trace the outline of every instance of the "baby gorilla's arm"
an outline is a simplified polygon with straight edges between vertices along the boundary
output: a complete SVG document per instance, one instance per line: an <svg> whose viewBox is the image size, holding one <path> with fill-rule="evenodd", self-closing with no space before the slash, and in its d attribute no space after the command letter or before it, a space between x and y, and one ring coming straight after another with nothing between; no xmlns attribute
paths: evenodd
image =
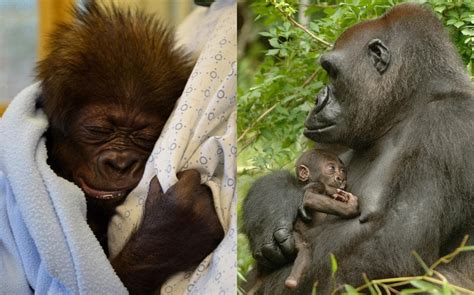
<svg viewBox="0 0 474 295"><path fill-rule="evenodd" d="M336 194L331 197L321 194L306 190L305 193L303 202L302 207L311 209L315 211L339 216L343 218L352 218L357 216L361 213L358 208L358 198L352 194L348 192L342 190L338 190ZM340 195L341 196L348 201L344 202L338 200Z"/></svg>

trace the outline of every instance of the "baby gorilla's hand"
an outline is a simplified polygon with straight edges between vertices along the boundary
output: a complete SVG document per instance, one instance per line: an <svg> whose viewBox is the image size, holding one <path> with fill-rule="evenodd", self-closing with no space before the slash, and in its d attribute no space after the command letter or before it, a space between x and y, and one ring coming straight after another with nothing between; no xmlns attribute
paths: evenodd
<svg viewBox="0 0 474 295"><path fill-rule="evenodd" d="M195 266L214 250L223 238L224 233L215 210L210 189L200 183L200 174L195 170L187 170L178 174L178 182L164 193L156 177L152 180L147 198L143 220L141 225L133 235L120 253L112 262L114 269L131 293L150 293L158 290L168 277L177 272L185 270Z"/></svg>
<svg viewBox="0 0 474 295"><path fill-rule="evenodd" d="M339 189L337 189L336 193L331 196L336 200L346 203L348 203L348 205L355 206L359 205L358 204L358 200L357 196L353 195L353 194L343 190Z"/></svg>
<svg viewBox="0 0 474 295"><path fill-rule="evenodd" d="M197 264L207 256L218 244L222 240L224 233L214 207L211 190L207 186L200 183L201 179L199 172L195 170L187 170L178 174L178 182L170 188L163 194L161 187L156 177L151 182L142 225L139 231L142 234L161 240L160 245L165 240L170 247L167 261L174 261L175 267L181 270Z"/></svg>

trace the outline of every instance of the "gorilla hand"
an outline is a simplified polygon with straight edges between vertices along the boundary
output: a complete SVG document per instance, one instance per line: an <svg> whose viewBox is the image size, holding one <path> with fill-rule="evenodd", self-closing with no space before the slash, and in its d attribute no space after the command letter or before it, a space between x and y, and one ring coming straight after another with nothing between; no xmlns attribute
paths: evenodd
<svg viewBox="0 0 474 295"><path fill-rule="evenodd" d="M273 231L271 236L267 236L267 240L263 242L259 248L255 251L254 256L257 261L265 268L273 268L277 265L283 265L290 261L294 260L295 256L295 244L293 234L292 225L282 220Z"/></svg>
<svg viewBox="0 0 474 295"><path fill-rule="evenodd" d="M208 187L200 184L200 174L195 170L188 170L178 174L178 182L164 194L156 176L151 182L142 223L139 229L133 235L122 251L112 262L114 269L131 293L148 293L157 290L170 275L197 265L201 261L216 247L223 238L224 234L213 205L212 194Z"/></svg>

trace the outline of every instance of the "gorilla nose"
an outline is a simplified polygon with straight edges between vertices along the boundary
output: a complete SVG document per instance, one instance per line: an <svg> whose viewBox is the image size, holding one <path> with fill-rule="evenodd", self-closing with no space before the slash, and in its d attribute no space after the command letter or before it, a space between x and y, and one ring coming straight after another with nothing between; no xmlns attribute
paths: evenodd
<svg viewBox="0 0 474 295"><path fill-rule="evenodd" d="M102 154L99 159L99 165L102 169L104 173L109 173L113 172L122 174L126 174L134 171L139 166L140 160L137 154L130 151L117 151L111 150L113 151L107 151Z"/></svg>
<svg viewBox="0 0 474 295"><path fill-rule="evenodd" d="M330 53L327 53L320 56L319 62L320 64L323 68L329 75L332 79L335 79L337 76L337 72L338 72L332 57L331 57Z"/></svg>
<svg viewBox="0 0 474 295"><path fill-rule="evenodd" d="M337 176L335 177L336 181L341 182L344 180L339 176Z"/></svg>

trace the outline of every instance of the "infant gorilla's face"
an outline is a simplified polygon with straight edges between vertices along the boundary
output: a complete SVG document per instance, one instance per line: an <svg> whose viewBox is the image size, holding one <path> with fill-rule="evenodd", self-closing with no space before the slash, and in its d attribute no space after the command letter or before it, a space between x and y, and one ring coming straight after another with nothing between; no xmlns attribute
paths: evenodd
<svg viewBox="0 0 474 295"><path fill-rule="evenodd" d="M320 177L320 181L325 185L326 193L331 195L336 193L337 189L345 189L347 184L347 180L345 166L340 160L336 159L327 159L321 162L319 166L321 172Z"/></svg>
<svg viewBox="0 0 474 295"><path fill-rule="evenodd" d="M165 122L158 117L145 111L115 104L88 104L80 109L74 117L70 129L70 135L65 143L76 151L68 166L72 168L70 172L71 180L79 186L87 196L100 199L122 199L137 185L142 176L146 162Z"/></svg>

